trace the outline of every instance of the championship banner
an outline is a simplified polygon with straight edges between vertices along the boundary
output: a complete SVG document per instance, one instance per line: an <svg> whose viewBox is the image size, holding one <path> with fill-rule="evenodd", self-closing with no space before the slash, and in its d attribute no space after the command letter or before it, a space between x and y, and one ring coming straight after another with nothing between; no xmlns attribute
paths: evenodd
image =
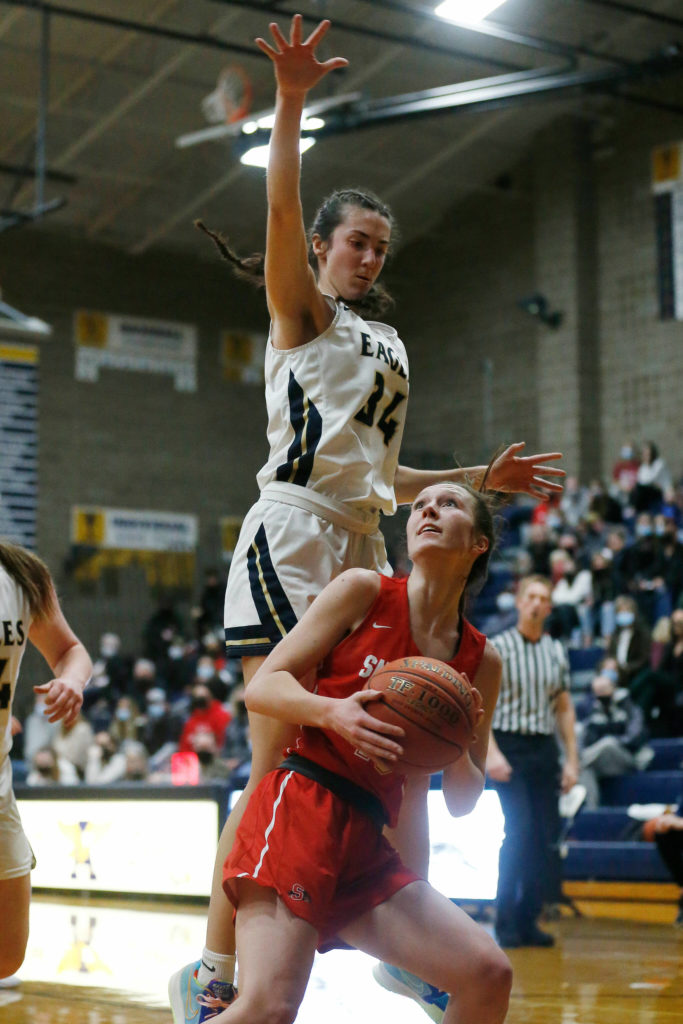
<svg viewBox="0 0 683 1024"><path fill-rule="evenodd" d="M0 342L0 535L9 541L33 550L36 545L36 528L38 493L38 411L39 387L39 351L37 347L23 344Z"/></svg>
<svg viewBox="0 0 683 1024"><path fill-rule="evenodd" d="M106 508L87 506L77 506L72 508L72 541L77 544L113 549L185 552L195 550L198 538L198 519L196 515Z"/></svg>
<svg viewBox="0 0 683 1024"><path fill-rule="evenodd" d="M191 589L194 584L195 564L195 551L198 541L198 518L194 515L163 512L116 509L91 506L74 506L71 517L71 532L73 563L73 576L82 582L99 580L104 570L119 570L135 564L143 567L149 587L157 587Z"/></svg>
<svg viewBox="0 0 683 1024"><path fill-rule="evenodd" d="M195 326L171 321L113 315L100 312L79 310L75 313L74 332L76 351L75 375L77 379L85 381L98 381L101 368L109 368L172 375L177 391L196 391L197 331Z"/></svg>
<svg viewBox="0 0 683 1024"><path fill-rule="evenodd" d="M683 320L683 143L674 143L654 148L652 156L652 188L655 198L655 220L657 255L659 312L662 320Z"/></svg>
<svg viewBox="0 0 683 1024"><path fill-rule="evenodd" d="M221 362L224 379L249 384L264 384L264 371L265 349L267 339L265 334L231 331L224 331L221 335Z"/></svg>

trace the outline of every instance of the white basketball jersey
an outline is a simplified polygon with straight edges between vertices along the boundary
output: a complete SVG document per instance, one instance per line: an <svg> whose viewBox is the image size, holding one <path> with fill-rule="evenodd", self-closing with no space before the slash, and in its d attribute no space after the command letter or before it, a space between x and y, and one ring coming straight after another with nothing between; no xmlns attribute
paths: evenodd
<svg viewBox="0 0 683 1024"><path fill-rule="evenodd" d="M270 454L257 479L260 488L275 480L312 489L362 511L381 511L389 515L395 511L394 479L405 422L408 391L408 364L405 349L394 329L382 323L363 320L341 302L337 302L335 316L327 330L315 339L292 350L277 350L268 342L265 364L266 397Z"/></svg>
<svg viewBox="0 0 683 1024"><path fill-rule="evenodd" d="M12 704L21 662L26 646L31 616L28 602L23 590L0 564L0 764L8 754L12 744L10 721Z"/></svg>

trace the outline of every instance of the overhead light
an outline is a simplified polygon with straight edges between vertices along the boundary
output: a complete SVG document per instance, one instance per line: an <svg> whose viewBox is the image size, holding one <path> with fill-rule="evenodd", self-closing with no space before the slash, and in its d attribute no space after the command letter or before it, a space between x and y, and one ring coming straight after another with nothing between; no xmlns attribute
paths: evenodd
<svg viewBox="0 0 683 1024"><path fill-rule="evenodd" d="M301 126L302 130L311 131L319 130L325 126L325 119L318 117L312 116L310 117L305 117Z"/></svg>
<svg viewBox="0 0 683 1024"><path fill-rule="evenodd" d="M253 134L258 131L258 123L254 121L248 121L243 124L241 128L242 133L248 135Z"/></svg>
<svg viewBox="0 0 683 1024"><path fill-rule="evenodd" d="M263 145L255 146L246 151L239 159L243 164L256 167L267 168L270 145ZM301 155L314 145L316 140L311 137L304 137L300 139L299 148Z"/></svg>
<svg viewBox="0 0 683 1024"><path fill-rule="evenodd" d="M503 4L506 0L445 0L435 8L435 14L449 20L462 23L475 23L482 20Z"/></svg>

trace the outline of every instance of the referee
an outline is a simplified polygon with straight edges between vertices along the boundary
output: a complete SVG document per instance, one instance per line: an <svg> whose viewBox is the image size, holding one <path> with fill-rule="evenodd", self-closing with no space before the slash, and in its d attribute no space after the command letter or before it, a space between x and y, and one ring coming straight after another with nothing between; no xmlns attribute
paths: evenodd
<svg viewBox="0 0 683 1024"><path fill-rule="evenodd" d="M500 694L494 715L487 759L487 774L499 796L505 820L505 837L500 850L495 934L501 947L552 946L555 939L536 925L547 893L560 888L557 844L560 830L559 807L560 791L567 792L577 782L578 768L574 710L569 691L569 665L562 643L544 633L544 624L551 610L551 582L544 577L534 575L521 579L516 598L518 624L491 639L504 660ZM565 752L563 768L555 733L559 733Z"/></svg>

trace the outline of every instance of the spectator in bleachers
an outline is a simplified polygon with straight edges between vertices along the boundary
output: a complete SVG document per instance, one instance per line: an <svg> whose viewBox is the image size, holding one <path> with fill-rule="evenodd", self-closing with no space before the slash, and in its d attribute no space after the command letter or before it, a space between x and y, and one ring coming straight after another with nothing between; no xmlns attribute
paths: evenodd
<svg viewBox="0 0 683 1024"><path fill-rule="evenodd" d="M125 759L125 771L122 782L147 782L149 778L148 756L147 752L143 744L139 742L131 741L126 744L124 749Z"/></svg>
<svg viewBox="0 0 683 1024"><path fill-rule="evenodd" d="M663 575L665 584L669 592L672 608L677 608L683 591L683 544L679 541L676 520L673 515L661 514L655 517L654 524L655 534L658 539L663 565Z"/></svg>
<svg viewBox="0 0 683 1024"><path fill-rule="evenodd" d="M232 718L227 727L224 746L223 750L227 757L235 760L238 765L250 760L251 750L248 716L245 703L245 689L243 683L239 683L233 689L230 696L230 702Z"/></svg>
<svg viewBox="0 0 683 1024"><path fill-rule="evenodd" d="M131 696L121 696L115 706L109 731L116 744L120 746L126 741L135 741L139 739L140 719L140 713L138 704Z"/></svg>
<svg viewBox="0 0 683 1024"><path fill-rule="evenodd" d="M592 635L591 609L591 575L589 570L579 568L568 550L559 548L551 554L552 577L553 581L552 598L553 609L548 622L548 630L553 638L565 638L574 646L580 646L588 642Z"/></svg>
<svg viewBox="0 0 683 1024"><path fill-rule="evenodd" d="M132 684L128 695L132 697L140 707L145 703L147 692L154 688L163 687L163 680L160 676L156 665L150 658L135 658L132 670Z"/></svg>
<svg viewBox="0 0 683 1024"><path fill-rule="evenodd" d="M616 659L619 675L619 685L629 688L632 680L650 664L651 631L639 616L635 600L627 595L620 595L615 601L615 619L616 627L608 645L607 651L609 655Z"/></svg>
<svg viewBox="0 0 683 1024"><path fill-rule="evenodd" d="M592 638L597 638L605 643L609 641L616 627L615 616L615 601L617 594L612 567L613 558L610 549L606 547L592 555L590 572L591 577L590 622Z"/></svg>
<svg viewBox="0 0 683 1024"><path fill-rule="evenodd" d="M70 762L75 768L80 780L85 779L85 770L87 762L87 754L94 737L94 733L91 725L80 713L75 721L67 726L63 720L52 744L57 757Z"/></svg>
<svg viewBox="0 0 683 1024"><path fill-rule="evenodd" d="M85 773L85 782L89 785L104 785L118 782L124 778L126 769L126 762L125 755L109 732L101 731L95 735L94 740L88 751Z"/></svg>
<svg viewBox="0 0 683 1024"><path fill-rule="evenodd" d="M607 532L605 548L611 553L612 561L612 576L615 589L617 594L626 592L626 568L625 564L628 536L626 527L616 527Z"/></svg>
<svg viewBox="0 0 683 1024"><path fill-rule="evenodd" d="M657 446L649 440L641 448L641 460L637 473L636 484L630 496L630 502L637 512L648 512L655 513L659 511L663 500L664 492L670 489L672 485L671 475L664 460L660 455Z"/></svg>
<svg viewBox="0 0 683 1024"><path fill-rule="evenodd" d="M109 708L112 709L118 696L129 693L131 680L131 659L121 654L121 641L119 636L112 632L105 632L100 636L99 652L93 666L93 675L84 695L84 708L89 712L95 701L104 700Z"/></svg>
<svg viewBox="0 0 683 1024"><path fill-rule="evenodd" d="M612 478L615 495L622 506L626 504L637 482L637 477L640 461L637 456L635 446L632 441L627 441L621 446L619 457L615 462L612 468Z"/></svg>
<svg viewBox="0 0 683 1024"><path fill-rule="evenodd" d="M623 521L622 505L619 500L610 493L604 481L600 480L594 480L589 488L590 498L588 514L595 514L602 523L619 524Z"/></svg>
<svg viewBox="0 0 683 1024"><path fill-rule="evenodd" d="M564 489L559 501L559 506L565 525L571 529L575 529L581 520L585 518L588 512L590 501L590 495L588 489L580 485L577 478L568 476L565 481Z"/></svg>
<svg viewBox="0 0 683 1024"><path fill-rule="evenodd" d="M653 752L647 745L648 736L641 708L631 700L628 690L617 687L610 677L598 674L592 681L590 694L577 703L577 734L580 750L580 766L579 781L586 789L585 807L592 809L598 807L600 802L600 779L608 777L614 777L645 767Z"/></svg>
<svg viewBox="0 0 683 1024"><path fill-rule="evenodd" d="M185 718L172 708L164 690L160 688L153 688L147 692L145 713L141 716L138 734L140 739L144 744L150 756L154 756L165 746L169 744L177 746L181 734Z"/></svg>
<svg viewBox="0 0 683 1024"><path fill-rule="evenodd" d="M666 565L661 543L655 535L653 517L648 513L639 513L635 526L636 540L624 553L622 567L626 582L626 591L635 598L643 618L651 627L660 617L666 617L671 612L671 599L665 583Z"/></svg>
<svg viewBox="0 0 683 1024"><path fill-rule="evenodd" d="M226 730L232 716L219 700L213 697L207 685L199 683L192 687L190 707L191 713L184 726L179 741L179 751L193 751L192 741L194 733L208 729L214 734L218 750L222 749L225 741Z"/></svg>
<svg viewBox="0 0 683 1024"><path fill-rule="evenodd" d="M526 547L531 559L529 569L531 573L550 577L551 573L550 559L551 553L556 549L556 539L547 522L531 524L528 530Z"/></svg>
<svg viewBox="0 0 683 1024"><path fill-rule="evenodd" d="M667 638L664 643L655 645L651 663L632 680L630 688L633 699L642 707L649 728L653 735L659 737L675 737L683 735L683 609L675 609L667 623L658 623L657 636L662 626L667 626Z"/></svg>
<svg viewBox="0 0 683 1024"><path fill-rule="evenodd" d="M678 905L678 912L674 923L676 927L683 928L683 800L676 809L668 810L646 822L643 827L643 838L656 843L660 857L670 872L673 880L680 890Z"/></svg>
<svg viewBox="0 0 683 1024"><path fill-rule="evenodd" d="M219 750L214 733L209 729L203 729L195 732L192 737L192 746L198 757L200 770L200 783L217 781L227 782L238 763L235 759L229 760L219 755Z"/></svg>
<svg viewBox="0 0 683 1024"><path fill-rule="evenodd" d="M80 781L76 769L72 763L64 758L58 756L53 747L48 746L38 749L33 757L30 770L27 776L26 783L30 786L59 785L77 785Z"/></svg>
<svg viewBox="0 0 683 1024"><path fill-rule="evenodd" d="M195 621L197 639L201 640L206 634L218 631L222 633L224 616L225 590L226 584L215 568L207 568L205 572L205 580L198 604L192 611L192 616Z"/></svg>
<svg viewBox="0 0 683 1024"><path fill-rule="evenodd" d="M175 608L172 598L167 594L160 598L157 608L145 624L143 631L143 656L159 666L166 660L169 648L176 637L183 636L184 631L182 618Z"/></svg>

